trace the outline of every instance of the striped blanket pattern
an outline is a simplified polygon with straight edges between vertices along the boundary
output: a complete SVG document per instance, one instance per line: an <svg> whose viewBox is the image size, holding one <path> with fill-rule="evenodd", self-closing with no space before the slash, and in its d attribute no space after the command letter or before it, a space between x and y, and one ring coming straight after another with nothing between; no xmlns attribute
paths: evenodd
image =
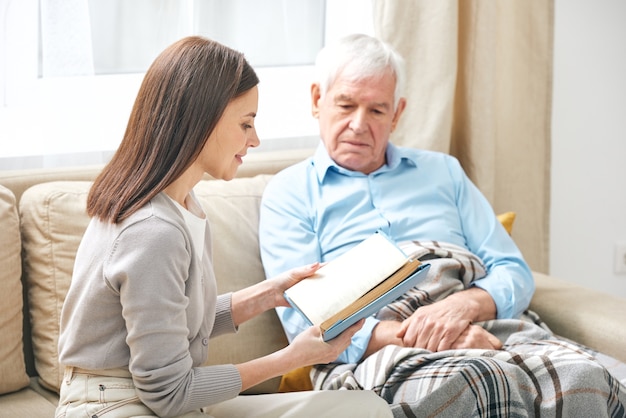
<svg viewBox="0 0 626 418"><path fill-rule="evenodd" d="M534 312L528 311L518 320L491 320L480 324L504 342L503 350L464 349L432 352L423 349L394 346L387 346L358 364L334 364L315 366L310 375L316 390L373 390L390 404L395 417L626 417L626 366L616 360L576 343L554 335ZM405 296L384 308L377 314L379 318L403 320L414 310L465 288L486 274L481 261L466 250L449 244L434 242L411 242L400 244L406 253L428 261L431 265L427 279Z"/></svg>

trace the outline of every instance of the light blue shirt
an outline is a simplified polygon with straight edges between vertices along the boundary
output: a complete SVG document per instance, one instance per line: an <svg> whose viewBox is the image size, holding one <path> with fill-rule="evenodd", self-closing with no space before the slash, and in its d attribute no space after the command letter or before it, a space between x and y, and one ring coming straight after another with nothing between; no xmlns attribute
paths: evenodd
<svg viewBox="0 0 626 418"><path fill-rule="evenodd" d="M444 153L399 147L389 143L386 152L386 164L369 175L341 168L330 157L321 143L314 156L275 175L266 188L261 204L260 245L262 260L268 278L292 268L313 262L332 260L380 229L397 242L412 240L437 240L464 247L482 259L487 269L487 276L473 283L488 292L495 301L498 318L517 318L527 308L534 291L534 281L530 270L518 248L498 220L488 201L465 174L457 159ZM369 317L362 329L353 337L351 346L338 358L337 362L354 363L362 358L377 320ZM290 341L311 324L292 308L277 308L277 312Z"/></svg>

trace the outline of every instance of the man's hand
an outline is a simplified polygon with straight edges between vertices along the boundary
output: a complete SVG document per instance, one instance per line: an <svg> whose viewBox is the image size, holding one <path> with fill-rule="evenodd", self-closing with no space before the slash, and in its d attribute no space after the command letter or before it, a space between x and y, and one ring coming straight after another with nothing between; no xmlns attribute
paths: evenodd
<svg viewBox="0 0 626 418"><path fill-rule="evenodd" d="M440 351L448 349L478 348L485 349L501 349L502 344L495 336L473 322L495 319L496 313L495 304L487 292L479 288L471 288L464 291L456 293L431 305L421 307L403 322L393 321L381 321L374 329L364 356L365 358L387 345L395 345L428 349L432 351Z"/></svg>
<svg viewBox="0 0 626 418"><path fill-rule="evenodd" d="M492 299L484 290L477 288L472 288L451 295L442 300L427 306L421 307L402 323L396 336L402 340L404 346L418 347L427 349L431 351L440 351L450 349L469 348L498 349L502 348L502 343L493 335L479 326L473 325L473 321L480 321L495 318L495 305Z"/></svg>
<svg viewBox="0 0 626 418"><path fill-rule="evenodd" d="M502 342L492 334L480 326L471 324L457 339L450 348L452 349L477 348L491 350L498 350L502 348ZM438 349L439 351L444 349Z"/></svg>

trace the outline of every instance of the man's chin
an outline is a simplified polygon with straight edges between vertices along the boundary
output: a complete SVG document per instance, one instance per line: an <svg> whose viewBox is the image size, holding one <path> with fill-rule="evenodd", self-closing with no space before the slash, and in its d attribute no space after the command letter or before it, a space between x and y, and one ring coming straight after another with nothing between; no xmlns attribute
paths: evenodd
<svg viewBox="0 0 626 418"><path fill-rule="evenodd" d="M335 159L335 162L340 166L346 169L353 171L362 171L363 167L367 166L368 160L359 154L342 154L340 158Z"/></svg>
<svg viewBox="0 0 626 418"><path fill-rule="evenodd" d="M354 152L340 152L336 157L332 157L337 164L342 167L349 170L368 174L381 167L385 163L376 164L375 159L370 153Z"/></svg>

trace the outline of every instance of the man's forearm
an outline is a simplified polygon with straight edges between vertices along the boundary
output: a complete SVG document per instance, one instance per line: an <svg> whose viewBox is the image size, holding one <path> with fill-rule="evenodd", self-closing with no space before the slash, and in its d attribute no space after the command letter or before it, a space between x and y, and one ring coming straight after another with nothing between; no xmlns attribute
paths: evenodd
<svg viewBox="0 0 626 418"><path fill-rule="evenodd" d="M457 311L466 311L467 319L473 322L485 321L497 318L497 310L495 302L488 292L481 288L477 287L471 287L463 291L450 295L446 298L451 303L456 303Z"/></svg>
<svg viewBox="0 0 626 418"><path fill-rule="evenodd" d="M403 344L402 339L397 337L397 334L401 326L401 322L395 321L380 321L374 328L367 348L363 356L365 358L387 345L397 345L402 346Z"/></svg>

